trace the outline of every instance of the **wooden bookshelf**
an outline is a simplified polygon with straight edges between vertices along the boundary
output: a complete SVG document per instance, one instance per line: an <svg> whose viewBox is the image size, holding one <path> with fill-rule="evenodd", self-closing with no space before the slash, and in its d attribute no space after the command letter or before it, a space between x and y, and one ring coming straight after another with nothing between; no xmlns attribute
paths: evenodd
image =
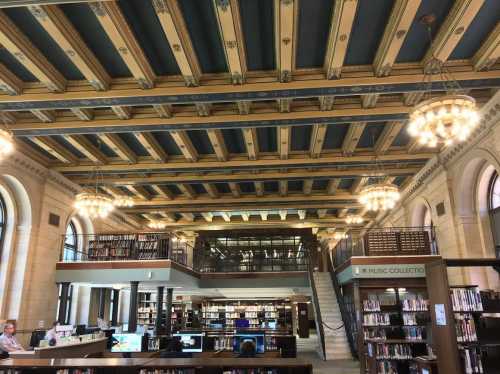
<svg viewBox="0 0 500 374"><path fill-rule="evenodd" d="M147 328L151 328L155 326L157 314L157 294L154 292L139 291L138 296L138 302L137 323L144 326ZM176 331L185 328L189 320L189 315L186 303L175 301L172 304L172 309L170 314L172 331ZM164 326L167 315L166 308L166 295L164 295L162 320Z"/></svg>

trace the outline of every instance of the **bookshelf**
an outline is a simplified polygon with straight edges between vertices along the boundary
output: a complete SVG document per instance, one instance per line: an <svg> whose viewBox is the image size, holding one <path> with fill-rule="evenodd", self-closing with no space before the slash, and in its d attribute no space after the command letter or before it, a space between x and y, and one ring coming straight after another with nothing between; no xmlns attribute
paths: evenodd
<svg viewBox="0 0 500 374"><path fill-rule="evenodd" d="M375 374L406 374L413 373L415 369L413 359L417 356L427 353L426 338L426 331L428 319L428 299L426 287L382 287L378 288L370 287L360 289L360 295L362 315L362 333L359 339L361 344L360 351L365 355L361 355L366 373Z"/></svg>
<svg viewBox="0 0 500 374"><path fill-rule="evenodd" d="M254 300L250 301L238 300L210 300L202 303L202 324L204 328L209 329L215 326L225 329L234 329L236 319L245 319L249 321L249 328L268 328L270 323L276 322L276 328L292 330L292 311L290 302L285 300Z"/></svg>
<svg viewBox="0 0 500 374"><path fill-rule="evenodd" d="M155 326L155 324L157 313L157 296L156 292L138 291L138 302L137 323L144 326L147 328L151 328ZM189 312L186 303L175 301L172 304L172 308L170 316L171 320L172 331L181 330L189 320ZM163 306L163 316L162 314L163 325L165 324L166 316L166 295L164 295Z"/></svg>

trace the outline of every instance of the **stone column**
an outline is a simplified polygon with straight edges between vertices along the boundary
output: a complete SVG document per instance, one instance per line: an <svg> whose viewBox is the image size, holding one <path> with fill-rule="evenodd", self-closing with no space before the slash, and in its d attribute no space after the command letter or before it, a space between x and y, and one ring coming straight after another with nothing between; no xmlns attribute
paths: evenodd
<svg viewBox="0 0 500 374"><path fill-rule="evenodd" d="M113 296L112 309L111 326L117 326L118 324L118 312L119 304L120 290L118 289L114 289L112 290Z"/></svg>
<svg viewBox="0 0 500 374"><path fill-rule="evenodd" d="M129 306L128 332L133 333L135 333L137 329L137 319L138 297L138 288L139 282L137 281L131 281L130 301Z"/></svg>
<svg viewBox="0 0 500 374"><path fill-rule="evenodd" d="M163 310L163 305L164 287L162 286L158 286L157 289L157 295L156 308L157 312L155 324L156 334L158 335L162 332L163 328L163 323L162 319L164 308ZM168 308L167 310L166 316L168 320L169 319Z"/></svg>
<svg viewBox="0 0 500 374"><path fill-rule="evenodd" d="M166 334L169 335L171 334L171 320L173 296L173 288L167 288L167 292L166 311L166 317L165 326Z"/></svg>
<svg viewBox="0 0 500 374"><path fill-rule="evenodd" d="M61 289L58 315L58 319L57 319L60 324L66 324L67 305L68 303L69 289L70 283L68 282L64 282L60 284Z"/></svg>

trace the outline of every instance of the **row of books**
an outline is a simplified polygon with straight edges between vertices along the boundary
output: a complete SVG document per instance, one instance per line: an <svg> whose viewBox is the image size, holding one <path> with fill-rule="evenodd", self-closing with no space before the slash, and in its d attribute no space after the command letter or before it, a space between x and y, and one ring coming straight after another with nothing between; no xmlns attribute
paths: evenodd
<svg viewBox="0 0 500 374"><path fill-rule="evenodd" d="M413 326L414 325L418 325L417 318L417 316L413 313L404 313L402 314L403 320L403 324L405 325L409 325Z"/></svg>
<svg viewBox="0 0 500 374"><path fill-rule="evenodd" d="M379 361L381 362L377 362L376 369L377 374L398 374L398 368L396 363L395 362L387 361Z"/></svg>
<svg viewBox="0 0 500 374"><path fill-rule="evenodd" d="M452 305L454 311L483 311L482 301L477 287L473 288L453 288L450 290L450 294Z"/></svg>
<svg viewBox="0 0 500 374"><path fill-rule="evenodd" d="M188 369L182 368L184 369L142 369L139 374L195 374L195 369L188 368Z"/></svg>
<svg viewBox="0 0 500 374"><path fill-rule="evenodd" d="M378 300L363 300L363 310L368 312L375 311L380 311L380 301Z"/></svg>
<svg viewBox="0 0 500 374"><path fill-rule="evenodd" d="M475 323L472 315L467 313L465 314L455 313L455 322L457 338L457 342L477 342L477 336Z"/></svg>
<svg viewBox="0 0 500 374"><path fill-rule="evenodd" d="M390 325L390 318L388 313L375 313L371 314L367 314L363 315L364 321L363 320L364 326L385 326Z"/></svg>
<svg viewBox="0 0 500 374"><path fill-rule="evenodd" d="M428 307L430 301L418 298L416 299L405 299L402 301L403 311L428 311Z"/></svg>
<svg viewBox="0 0 500 374"><path fill-rule="evenodd" d="M276 312L278 308L273 305L252 305L246 306L224 305L209 305L201 307L203 312L218 312L222 311L229 312L234 312L238 311L245 312Z"/></svg>
<svg viewBox="0 0 500 374"><path fill-rule="evenodd" d="M377 359L411 359L413 358L411 346L407 344L392 344L374 343L376 344L369 343L368 346L369 353L372 353L371 357L373 357L373 353Z"/></svg>
<svg viewBox="0 0 500 374"><path fill-rule="evenodd" d="M476 348L467 347L463 349L462 357L464 370L465 370L465 374L483 374L484 372L482 364L481 355L480 351Z"/></svg>

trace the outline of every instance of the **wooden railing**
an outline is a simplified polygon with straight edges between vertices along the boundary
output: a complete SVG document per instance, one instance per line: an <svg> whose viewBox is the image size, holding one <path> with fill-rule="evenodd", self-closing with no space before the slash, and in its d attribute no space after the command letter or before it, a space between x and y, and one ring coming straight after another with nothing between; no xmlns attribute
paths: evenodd
<svg viewBox="0 0 500 374"><path fill-rule="evenodd" d="M316 324L316 327L320 344L321 353L323 360L326 360L326 355L325 338L324 327L321 314L317 292L314 280L314 268L312 260L308 268L309 282L311 287L312 295L312 299L314 308Z"/></svg>

